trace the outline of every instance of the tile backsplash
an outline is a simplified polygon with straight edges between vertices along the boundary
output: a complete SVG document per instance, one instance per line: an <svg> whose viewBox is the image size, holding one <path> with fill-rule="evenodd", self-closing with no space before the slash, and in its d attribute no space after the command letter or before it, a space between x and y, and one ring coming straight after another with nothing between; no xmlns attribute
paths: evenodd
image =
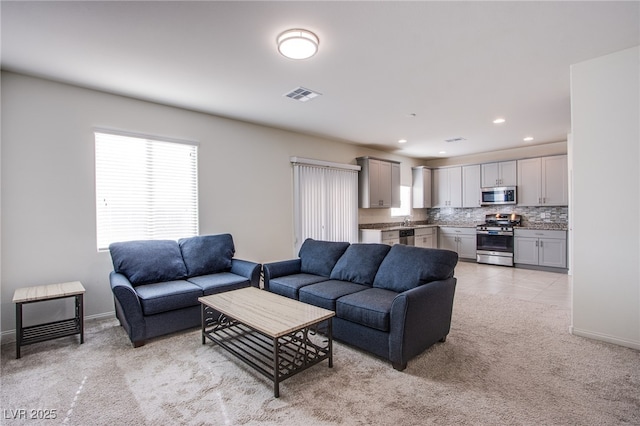
<svg viewBox="0 0 640 426"><path fill-rule="evenodd" d="M427 217L428 223L467 223L471 224L482 223L485 221L485 215L499 213L512 213L521 214L523 225L530 223L545 223L568 224L568 207L529 207L507 206L501 207L493 206L491 207L467 208L435 208L427 210Z"/></svg>

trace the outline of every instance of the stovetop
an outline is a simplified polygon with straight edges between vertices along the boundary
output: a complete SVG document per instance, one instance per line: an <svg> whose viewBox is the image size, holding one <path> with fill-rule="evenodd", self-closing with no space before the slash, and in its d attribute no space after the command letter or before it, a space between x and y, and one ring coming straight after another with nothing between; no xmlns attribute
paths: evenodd
<svg viewBox="0 0 640 426"><path fill-rule="evenodd" d="M477 229L482 230L513 230L513 226L519 226L521 223L521 216L514 213L510 214L506 213L498 213L496 214L491 214L485 215L485 223L477 226Z"/></svg>

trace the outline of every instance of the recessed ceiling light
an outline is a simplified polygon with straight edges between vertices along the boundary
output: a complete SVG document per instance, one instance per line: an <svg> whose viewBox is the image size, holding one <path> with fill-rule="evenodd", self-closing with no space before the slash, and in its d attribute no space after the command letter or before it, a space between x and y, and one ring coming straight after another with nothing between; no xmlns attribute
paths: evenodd
<svg viewBox="0 0 640 426"><path fill-rule="evenodd" d="M318 50L319 38L313 33L307 30L301 29L290 29L279 34L277 38L278 51L284 56L291 59L306 59L316 54Z"/></svg>
<svg viewBox="0 0 640 426"><path fill-rule="evenodd" d="M534 139L533 137L529 136L527 138L526 136L523 140L527 142L533 141Z"/></svg>
<svg viewBox="0 0 640 426"><path fill-rule="evenodd" d="M399 142L397 143L403 144L407 142L407 140L405 139L401 139L397 141Z"/></svg>
<svg viewBox="0 0 640 426"><path fill-rule="evenodd" d="M440 151L439 154L446 154L446 151Z"/></svg>
<svg viewBox="0 0 640 426"><path fill-rule="evenodd" d="M492 122L495 124L501 124L505 122L506 120L503 118L497 118Z"/></svg>

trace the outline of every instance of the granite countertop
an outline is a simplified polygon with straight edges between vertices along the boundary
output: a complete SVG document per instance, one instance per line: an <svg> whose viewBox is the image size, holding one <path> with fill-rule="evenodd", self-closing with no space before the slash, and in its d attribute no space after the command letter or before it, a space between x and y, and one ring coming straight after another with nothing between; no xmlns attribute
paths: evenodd
<svg viewBox="0 0 640 426"><path fill-rule="evenodd" d="M428 224L424 223L417 223L406 226L396 223L386 223L364 224L360 225L359 229L364 230L368 229L371 230L390 231L397 230L422 228L439 227L449 227L470 228L474 228L482 223L470 222L443 222L441 223L432 223ZM521 229L552 230L568 230L568 225L565 223L530 222L529 222L527 222L517 228Z"/></svg>
<svg viewBox="0 0 640 426"><path fill-rule="evenodd" d="M561 230L565 231L568 230L568 225L565 223L557 223L535 222L527 222L520 226L519 229L523 229L546 230Z"/></svg>

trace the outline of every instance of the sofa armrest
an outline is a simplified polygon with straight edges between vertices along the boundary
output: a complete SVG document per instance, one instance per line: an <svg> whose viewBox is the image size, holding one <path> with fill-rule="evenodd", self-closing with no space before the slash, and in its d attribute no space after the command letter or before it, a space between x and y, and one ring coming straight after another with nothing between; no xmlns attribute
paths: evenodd
<svg viewBox="0 0 640 426"><path fill-rule="evenodd" d="M260 280L261 264L249 261L238 259L232 259L231 273L245 277L249 278L252 286L259 288L260 284Z"/></svg>
<svg viewBox="0 0 640 426"><path fill-rule="evenodd" d="M296 274L300 273L301 269L301 259L297 258L299 259L294 259L270 263L263 265L264 281L264 289L269 291L269 281L274 278L289 275Z"/></svg>
<svg viewBox="0 0 640 426"><path fill-rule="evenodd" d="M132 342L136 342L144 339L145 331L145 322L141 304L136 292L132 285L125 275L118 273L112 271L109 276L111 288L117 303L120 308L120 314L125 316L120 320L125 322Z"/></svg>
<svg viewBox="0 0 640 426"><path fill-rule="evenodd" d="M394 367L400 370L406 368L407 361L435 343L445 339L450 329L455 289L457 281L455 277L449 279L431 282L398 294L392 303L390 319L389 357Z"/></svg>

